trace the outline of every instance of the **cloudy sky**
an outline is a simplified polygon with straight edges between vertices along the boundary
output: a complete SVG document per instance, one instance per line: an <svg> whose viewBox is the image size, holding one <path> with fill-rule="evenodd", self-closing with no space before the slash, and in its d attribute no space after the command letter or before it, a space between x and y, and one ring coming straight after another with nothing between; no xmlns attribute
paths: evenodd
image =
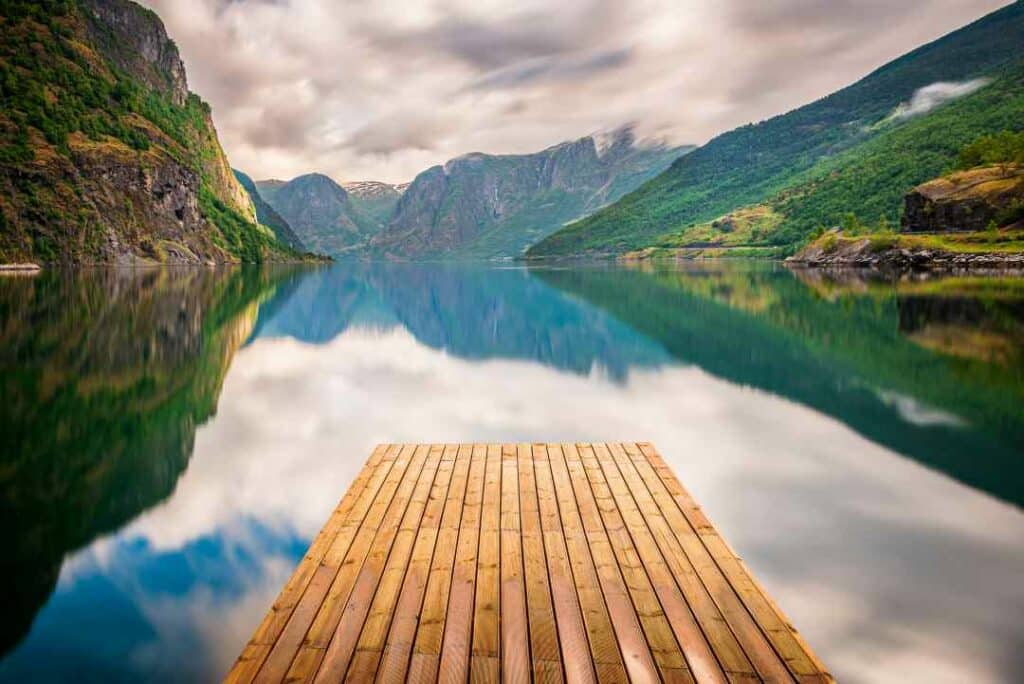
<svg viewBox="0 0 1024 684"><path fill-rule="evenodd" d="M191 87L211 103L219 133L233 164L258 178L289 178L315 169L341 180L405 181L431 165L471 151L503 153L534 151L567 139L633 122L644 135L667 137L670 141L702 143L717 133L791 109L840 88L895 57L1006 4L1005 0L518 0L142 0L160 14L184 55Z"/></svg>

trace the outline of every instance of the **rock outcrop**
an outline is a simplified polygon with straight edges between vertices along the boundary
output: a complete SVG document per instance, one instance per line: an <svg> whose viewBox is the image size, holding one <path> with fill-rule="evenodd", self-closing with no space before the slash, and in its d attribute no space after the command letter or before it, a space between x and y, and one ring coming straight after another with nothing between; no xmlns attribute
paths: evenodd
<svg viewBox="0 0 1024 684"><path fill-rule="evenodd" d="M188 90L185 70L178 51L156 14L128 0L73 0L69 2L9 3L0 8L0 89L4 106L0 117L0 262L120 263L141 261L213 263L296 259L296 255L256 222L255 207L233 174L214 129L209 107Z"/></svg>
<svg viewBox="0 0 1024 684"><path fill-rule="evenodd" d="M928 182L919 186L906 196L901 227L904 232L981 231L993 225L1001 227L1024 217L1024 168L1013 165L995 165L958 172Z"/></svg>

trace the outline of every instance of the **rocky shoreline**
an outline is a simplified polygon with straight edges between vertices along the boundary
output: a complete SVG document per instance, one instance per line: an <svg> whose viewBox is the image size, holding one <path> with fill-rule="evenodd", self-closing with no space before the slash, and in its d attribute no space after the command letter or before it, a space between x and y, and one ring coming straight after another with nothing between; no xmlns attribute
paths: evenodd
<svg viewBox="0 0 1024 684"><path fill-rule="evenodd" d="M837 244L830 250L816 244L810 246L798 254L785 260L788 265L813 268L822 267L887 269L896 270L1024 270L1024 252L956 252L941 250L897 246L881 248L869 239L859 240Z"/></svg>

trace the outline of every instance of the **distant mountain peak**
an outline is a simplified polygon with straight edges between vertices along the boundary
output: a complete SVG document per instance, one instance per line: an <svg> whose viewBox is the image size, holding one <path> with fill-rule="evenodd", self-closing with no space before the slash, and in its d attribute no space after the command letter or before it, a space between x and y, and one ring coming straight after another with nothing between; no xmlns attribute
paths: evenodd
<svg viewBox="0 0 1024 684"><path fill-rule="evenodd" d="M395 195L400 195L402 191L398 189L400 186L377 181L356 181L352 182L345 182L340 185L348 192L350 196L366 199L379 198L383 198ZM408 182L401 187L408 187Z"/></svg>

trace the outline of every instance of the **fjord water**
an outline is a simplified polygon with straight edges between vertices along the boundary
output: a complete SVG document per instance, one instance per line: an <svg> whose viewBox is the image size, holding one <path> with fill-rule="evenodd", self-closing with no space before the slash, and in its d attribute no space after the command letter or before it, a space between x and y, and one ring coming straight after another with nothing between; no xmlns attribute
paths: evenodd
<svg viewBox="0 0 1024 684"><path fill-rule="evenodd" d="M847 274L794 273L775 265L514 267L342 263L321 270L89 270L0 279L0 517L5 545L0 572L7 596L0 634L0 681L203 681L223 675L375 443L389 441L652 440L836 676L842 682L1011 682L1024 666L1024 317L1024 281L989 277L893 281Z"/></svg>

